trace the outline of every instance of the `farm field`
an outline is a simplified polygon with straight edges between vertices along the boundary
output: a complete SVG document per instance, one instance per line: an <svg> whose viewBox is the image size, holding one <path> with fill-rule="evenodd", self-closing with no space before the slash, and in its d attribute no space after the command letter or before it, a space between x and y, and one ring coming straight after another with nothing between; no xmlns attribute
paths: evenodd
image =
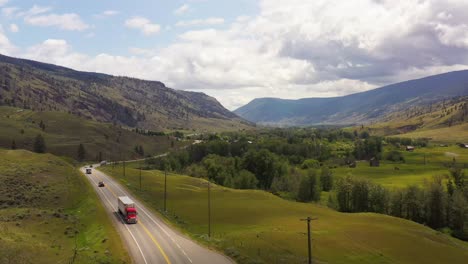
<svg viewBox="0 0 468 264"><path fill-rule="evenodd" d="M36 154L23 150L0 150L0 221L0 263L16 263L20 264L33 263L130 263L130 259L125 250L118 234L113 227L97 197L83 176L72 166L63 160L49 154Z"/></svg>
<svg viewBox="0 0 468 264"><path fill-rule="evenodd" d="M299 220L308 216L319 218L312 222L313 250L313 257L316 263L464 263L468 257L468 244L419 224L406 220L383 215L368 213L344 214L319 205L308 203L299 203L285 200L263 191L253 190L238 190L212 185L212 222L213 238L207 239L207 181L182 175L169 174L167 181L168 191L167 212L168 219L184 232L197 239L224 252L241 263L305 263L307 258L307 247L306 224ZM121 166L107 166L99 169L118 180L155 211L162 212L164 192L164 177L161 171L142 171L142 191L139 187L139 170L127 167L125 178Z"/></svg>
<svg viewBox="0 0 468 264"><path fill-rule="evenodd" d="M387 187L405 187L409 185L422 185L425 180L437 175L449 175L448 168L444 166L444 163L450 164L454 161L459 164L468 168L468 149L463 149L455 145L451 145L447 147L431 146L433 147L416 148L414 152L408 152L402 151L405 159L405 163L398 163L382 160L379 167L370 167L369 162L364 161L358 162L356 168L341 167L333 169L334 175L339 177L349 175L366 178ZM423 163L426 158L426 164Z"/></svg>

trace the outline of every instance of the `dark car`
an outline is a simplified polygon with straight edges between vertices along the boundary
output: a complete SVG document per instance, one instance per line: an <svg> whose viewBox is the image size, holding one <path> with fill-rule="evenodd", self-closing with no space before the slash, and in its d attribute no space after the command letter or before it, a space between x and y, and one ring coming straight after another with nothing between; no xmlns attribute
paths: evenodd
<svg viewBox="0 0 468 264"><path fill-rule="evenodd" d="M105 187L105 185L103 181L101 181L98 183L98 187Z"/></svg>

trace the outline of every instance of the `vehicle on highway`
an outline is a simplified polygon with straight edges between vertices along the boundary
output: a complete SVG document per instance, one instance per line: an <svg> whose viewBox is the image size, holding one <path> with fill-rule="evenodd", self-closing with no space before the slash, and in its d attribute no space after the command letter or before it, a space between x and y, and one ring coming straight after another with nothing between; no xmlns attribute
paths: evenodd
<svg viewBox="0 0 468 264"><path fill-rule="evenodd" d="M101 160L100 165L103 166L107 164L107 161L105 160L103 161L102 162Z"/></svg>
<svg viewBox="0 0 468 264"><path fill-rule="evenodd" d="M98 184L98 187L105 187L105 183L102 181L101 180Z"/></svg>
<svg viewBox="0 0 468 264"><path fill-rule="evenodd" d="M86 174L92 174L92 169L90 168L86 168Z"/></svg>
<svg viewBox="0 0 468 264"><path fill-rule="evenodd" d="M119 213L123 215L124 219L128 225L129 224L134 223L135 225L138 221L137 216L137 212L135 204L128 196L121 196L119 197L118 198L118 207Z"/></svg>

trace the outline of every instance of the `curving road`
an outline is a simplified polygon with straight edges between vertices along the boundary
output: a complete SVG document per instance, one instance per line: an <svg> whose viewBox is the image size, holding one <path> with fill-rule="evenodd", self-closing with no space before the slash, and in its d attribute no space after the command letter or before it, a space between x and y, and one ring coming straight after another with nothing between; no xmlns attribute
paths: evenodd
<svg viewBox="0 0 468 264"><path fill-rule="evenodd" d="M163 264L196 263L232 264L234 262L223 255L205 248L190 240L164 223L158 216L154 214L144 206L121 185L109 176L95 169L99 165L95 165L92 170L92 174L85 174L85 166L80 169L94 187L115 227L120 234L134 262L138 264L146 264L159 263ZM128 196L136 203L139 220L137 224L126 225L117 211L117 196ZM99 181L104 181L106 186L101 188L97 185Z"/></svg>

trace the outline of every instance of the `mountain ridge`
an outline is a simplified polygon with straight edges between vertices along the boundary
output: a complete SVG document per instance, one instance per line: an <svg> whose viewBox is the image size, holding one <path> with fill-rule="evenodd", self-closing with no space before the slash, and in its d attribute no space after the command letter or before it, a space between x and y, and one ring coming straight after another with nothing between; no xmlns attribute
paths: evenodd
<svg viewBox="0 0 468 264"><path fill-rule="evenodd" d="M199 92L176 90L168 87L160 81L149 81L130 77L114 76L102 73L77 71L66 67L24 59L16 58L0 55L0 104L36 110L64 111L98 121L116 123L121 125L155 130L172 129L184 129L188 130L199 129L235 129L248 127L253 125L225 108L214 98Z"/></svg>
<svg viewBox="0 0 468 264"><path fill-rule="evenodd" d="M265 125L294 126L302 126L324 124L344 124L367 123L378 119L394 111L400 111L417 104L424 104L454 97L468 95L468 70L450 72L393 84L381 87L368 91L338 97L320 98L283 99L277 98L257 98L233 112L250 121Z"/></svg>

